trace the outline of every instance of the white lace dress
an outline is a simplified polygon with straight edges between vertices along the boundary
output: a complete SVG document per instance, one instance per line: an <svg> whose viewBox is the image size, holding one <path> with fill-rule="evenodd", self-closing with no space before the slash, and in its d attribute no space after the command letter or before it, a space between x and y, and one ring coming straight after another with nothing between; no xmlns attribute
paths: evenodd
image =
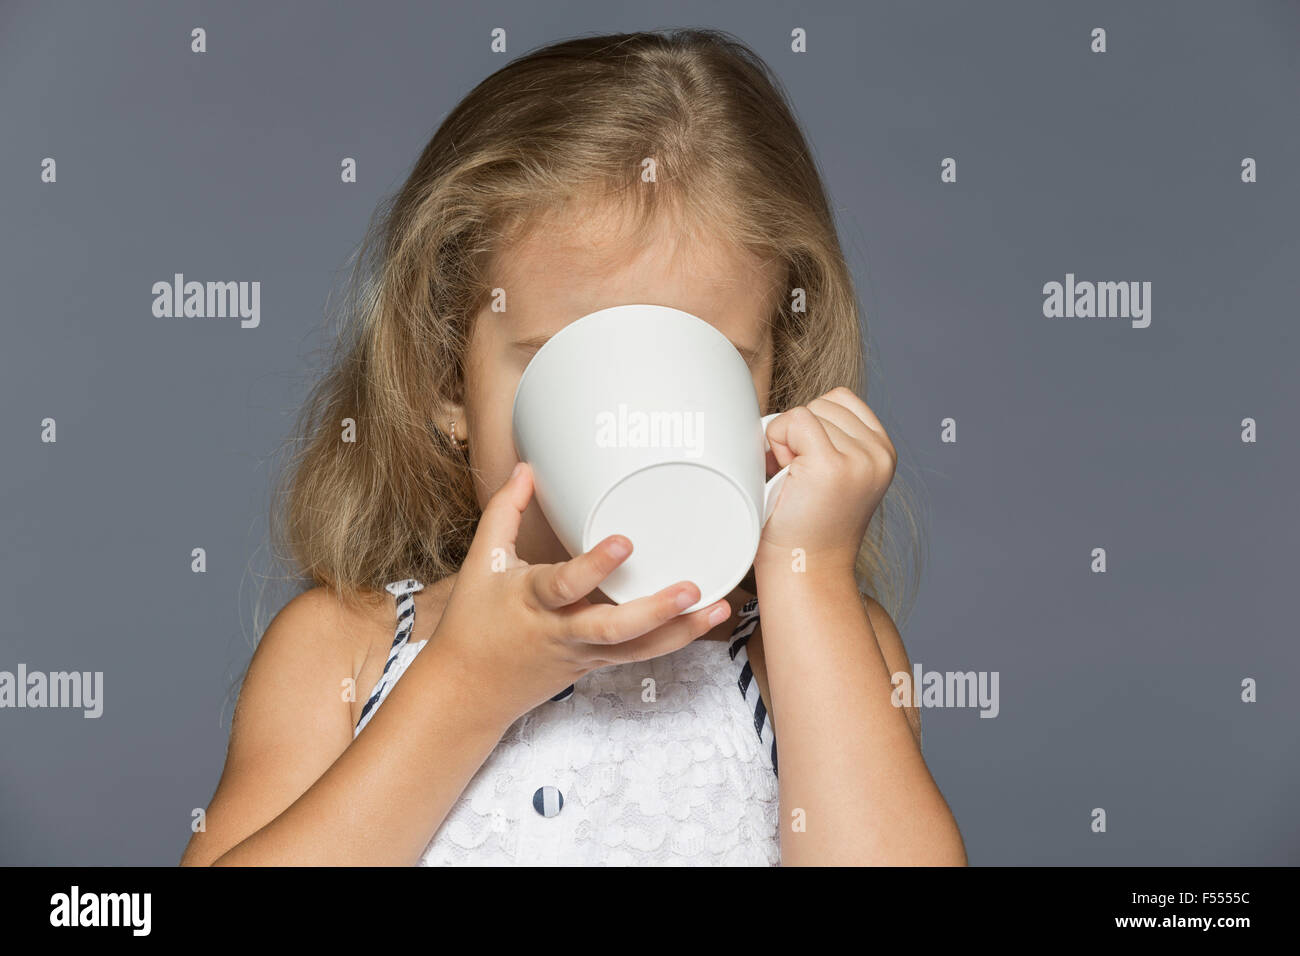
<svg viewBox="0 0 1300 956"><path fill-rule="evenodd" d="M743 646L759 621L756 599L745 606L730 640L697 640L676 652L647 661L598 669L513 723L462 793L424 851L419 865L779 865L778 797L775 740ZM414 593L424 586L410 578L385 586L397 599L398 628L385 668L356 726L354 740L426 642L408 643L414 619Z"/></svg>

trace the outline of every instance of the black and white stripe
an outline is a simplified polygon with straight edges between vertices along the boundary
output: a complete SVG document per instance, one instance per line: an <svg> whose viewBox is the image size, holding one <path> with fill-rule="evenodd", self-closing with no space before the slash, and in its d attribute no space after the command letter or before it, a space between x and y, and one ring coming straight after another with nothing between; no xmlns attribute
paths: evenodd
<svg viewBox="0 0 1300 956"><path fill-rule="evenodd" d="M762 745L768 746L774 774L777 774L777 747L773 729L746 651L747 642L759 623L757 598L753 598L742 607L737 625L730 639L729 651L731 658L742 665L738 681L740 691L754 715L754 725Z"/></svg>
<svg viewBox="0 0 1300 956"><path fill-rule="evenodd" d="M375 708L383 697L390 682L390 672L401 647L406 644L413 629L415 609L413 594L423 589L423 584L414 579L406 579L385 585L385 589L394 595L397 601L397 626L395 636L382 672L374 690L364 707L354 732L354 737L360 732L373 714Z"/></svg>

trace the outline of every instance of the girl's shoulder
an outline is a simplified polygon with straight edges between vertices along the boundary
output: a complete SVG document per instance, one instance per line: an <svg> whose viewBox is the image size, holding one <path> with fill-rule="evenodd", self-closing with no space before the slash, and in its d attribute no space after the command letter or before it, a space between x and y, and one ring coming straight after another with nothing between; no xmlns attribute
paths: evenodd
<svg viewBox="0 0 1300 956"><path fill-rule="evenodd" d="M350 726L355 727L361 708L382 674L394 639L397 621L394 596L385 591L364 593L356 603L343 601L334 589L317 585L292 598L272 621L259 649L259 655L277 663L278 681L286 683L285 692L301 683L318 684L326 674L333 688L345 677L352 680L353 694L343 697L351 706ZM411 636L413 643L425 637L422 633Z"/></svg>
<svg viewBox="0 0 1300 956"><path fill-rule="evenodd" d="M341 600L334 590L324 586L317 586L300 593L285 604L268 629L268 638L275 631L283 634L310 635L310 644L302 650L312 649L314 657L326 657L337 661L344 657L351 660L353 676L371 652L382 627L381 622L387 611L379 595L368 595L360 605L350 605ZM390 597L386 604L391 610L392 601Z"/></svg>
<svg viewBox="0 0 1300 956"><path fill-rule="evenodd" d="M383 661L391 648L398 624L397 599L387 590L368 592L355 604L345 603L332 588L316 586L301 593L288 602L277 617L282 618L296 630L305 629L319 636L321 644L328 644L333 652L345 647L356 659L354 673L376 654ZM441 616L454 581L454 575L431 586L422 586L408 595L414 602L415 616L409 641L415 644L429 637Z"/></svg>

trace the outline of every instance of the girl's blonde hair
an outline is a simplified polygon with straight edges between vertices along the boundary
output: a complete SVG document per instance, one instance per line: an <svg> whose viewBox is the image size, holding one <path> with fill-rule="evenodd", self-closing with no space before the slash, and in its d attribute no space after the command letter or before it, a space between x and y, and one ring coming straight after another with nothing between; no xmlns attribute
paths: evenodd
<svg viewBox="0 0 1300 956"><path fill-rule="evenodd" d="M308 583L327 586L347 603L383 597L382 584L410 576L430 583L458 570L480 516L466 454L450 441L438 409L465 396L464 359L472 318L490 297L487 269L494 256L547 214L596 194L632 211L637 236L668 216L785 270L770 317L775 353L768 410L787 410L844 384L865 398L865 357L858 305L821 178L780 84L759 57L729 33L692 29L575 38L527 53L484 79L455 107L427 144L402 188L381 209L359 250L330 367L303 407L271 513L272 552ZM896 545L913 544L913 581L921 573L920 535L898 475L863 541L857 565L860 586L901 622L911 607L901 560L886 558ZM897 532L886 530L886 515L898 508ZM355 441L343 441L349 421L355 424ZM642 174L653 159L653 182Z"/></svg>

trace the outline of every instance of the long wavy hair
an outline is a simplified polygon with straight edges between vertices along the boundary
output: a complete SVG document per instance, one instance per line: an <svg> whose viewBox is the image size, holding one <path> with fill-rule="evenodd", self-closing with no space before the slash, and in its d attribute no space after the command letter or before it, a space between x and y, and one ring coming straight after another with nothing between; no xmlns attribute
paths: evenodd
<svg viewBox="0 0 1300 956"><path fill-rule="evenodd" d="M423 150L401 189L381 205L357 253L327 370L311 392L288 442L289 459L273 496L270 524L273 560L286 566L296 588L324 585L349 604L383 599L382 584L406 576L433 582L459 569L480 515L466 453L449 440L437 411L444 402L461 402L465 391L465 352L474 316L489 299L488 264L525 229L571 201L600 195L631 211L636 236L668 214L784 270L786 281L769 314L775 355L768 409L784 409L808 402L841 384L866 399L866 331L820 174L780 83L761 59L734 36L718 30L691 29L573 38L529 52L485 78L451 111ZM856 566L860 586L901 622L909 614L922 564L921 538L901 464L864 538ZM641 179L646 157L656 161L654 182ZM342 440L347 421L355 422L355 441Z"/></svg>

